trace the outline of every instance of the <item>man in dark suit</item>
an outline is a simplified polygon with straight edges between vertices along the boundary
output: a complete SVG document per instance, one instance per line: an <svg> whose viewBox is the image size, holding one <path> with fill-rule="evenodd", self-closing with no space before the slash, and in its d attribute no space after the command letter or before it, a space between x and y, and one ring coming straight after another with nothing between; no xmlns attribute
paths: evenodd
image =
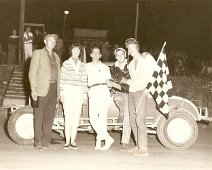
<svg viewBox="0 0 212 170"><path fill-rule="evenodd" d="M52 126L55 114L56 105L59 94L59 87L60 65L60 60L57 54L53 50L55 46L56 42L56 35L52 34L47 34L44 39L45 46L43 49L35 50L33 53L32 59L30 64L29 75L32 99L39 102L39 106L34 109L34 145L37 150L41 151L44 149L55 149L55 147L50 143L51 139L52 130Z"/></svg>

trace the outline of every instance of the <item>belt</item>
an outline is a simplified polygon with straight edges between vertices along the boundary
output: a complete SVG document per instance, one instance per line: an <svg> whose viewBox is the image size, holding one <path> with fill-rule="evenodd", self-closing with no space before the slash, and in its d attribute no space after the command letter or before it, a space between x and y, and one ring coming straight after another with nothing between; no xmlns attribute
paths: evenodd
<svg viewBox="0 0 212 170"><path fill-rule="evenodd" d="M27 42L29 43L23 43L26 44L32 44L32 42Z"/></svg>
<svg viewBox="0 0 212 170"><path fill-rule="evenodd" d="M108 85L105 83L96 83L98 84L94 84L90 86L90 88L93 87L103 85Z"/></svg>
<svg viewBox="0 0 212 170"><path fill-rule="evenodd" d="M58 81L54 80L50 80L50 83L56 83Z"/></svg>

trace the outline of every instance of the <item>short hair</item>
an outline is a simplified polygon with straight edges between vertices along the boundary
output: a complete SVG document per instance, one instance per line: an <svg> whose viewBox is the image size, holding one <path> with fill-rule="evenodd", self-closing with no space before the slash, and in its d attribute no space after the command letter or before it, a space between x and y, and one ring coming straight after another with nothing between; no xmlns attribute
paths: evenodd
<svg viewBox="0 0 212 170"><path fill-rule="evenodd" d="M94 47L91 47L90 51L90 55L92 53L94 49L99 49L100 53L102 54L101 48L97 46L92 46Z"/></svg>
<svg viewBox="0 0 212 170"><path fill-rule="evenodd" d="M128 38L125 42L125 46L128 48L129 45L132 44L137 45L138 49L140 49L139 43L138 43L136 39L132 38Z"/></svg>
<svg viewBox="0 0 212 170"><path fill-rule="evenodd" d="M46 36L45 34L44 40L46 40L51 37L53 37L56 41L57 39L57 35L55 34L47 34Z"/></svg>

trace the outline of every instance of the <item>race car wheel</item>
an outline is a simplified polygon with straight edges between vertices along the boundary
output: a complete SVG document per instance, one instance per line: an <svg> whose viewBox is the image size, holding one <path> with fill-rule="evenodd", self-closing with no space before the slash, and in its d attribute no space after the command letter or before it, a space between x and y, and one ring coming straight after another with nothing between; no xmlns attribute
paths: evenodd
<svg viewBox="0 0 212 170"><path fill-rule="evenodd" d="M8 121L7 128L8 126L8 132L11 138L15 143L23 145L26 144L33 144L34 142L34 137L33 118L33 109L30 107L22 107L13 112Z"/></svg>
<svg viewBox="0 0 212 170"><path fill-rule="evenodd" d="M158 138L163 145L167 148L172 149L186 149L192 146L195 142L198 136L198 127L197 123L193 117L188 113L184 111L180 111L175 113L170 113L169 117L167 120L163 115L159 120L157 126L157 134Z"/></svg>

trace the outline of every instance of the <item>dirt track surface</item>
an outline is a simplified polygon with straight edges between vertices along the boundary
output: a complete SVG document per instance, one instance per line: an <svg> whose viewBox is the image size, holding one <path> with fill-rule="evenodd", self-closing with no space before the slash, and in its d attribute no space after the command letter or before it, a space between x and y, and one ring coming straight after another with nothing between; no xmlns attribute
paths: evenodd
<svg viewBox="0 0 212 170"><path fill-rule="evenodd" d="M159 143L154 135L148 135L150 156L146 157L133 157L128 153L119 150L120 144L119 145L120 137L119 133L111 133L115 140L115 142L108 151L94 151L94 138L92 134L83 133L79 133L77 137L78 150L64 150L63 147L64 142L59 138L57 134L53 134L55 146L57 146L58 150L46 150L42 152L39 152L34 149L32 145L17 145L9 138L5 129L6 122L4 118L0 118L0 170L67 170L132 170L190 170L210 170L212 167L212 128L211 124L208 126L199 125L199 136L197 141L189 150L170 150L165 148ZM130 141L130 147L134 146L132 141Z"/></svg>

